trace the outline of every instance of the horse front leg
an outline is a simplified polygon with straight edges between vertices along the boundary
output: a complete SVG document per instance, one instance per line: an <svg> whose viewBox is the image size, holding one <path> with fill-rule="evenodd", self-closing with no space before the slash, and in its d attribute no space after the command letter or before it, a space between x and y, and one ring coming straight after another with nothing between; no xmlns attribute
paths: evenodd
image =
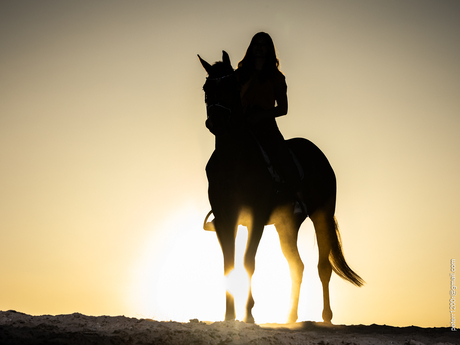
<svg viewBox="0 0 460 345"><path fill-rule="evenodd" d="M244 265L249 277L249 292L247 301L246 306L246 314L243 322L250 323L254 323L254 318L252 314L252 310L255 303L253 298L252 291L252 279L255 269L255 258L257 250L263 231L265 223L264 221L253 221L252 225L248 232L248 240L244 258Z"/></svg>
<svg viewBox="0 0 460 345"><path fill-rule="evenodd" d="M224 265L224 275L227 279L229 275L233 270L235 265L235 249L236 227L236 222L228 223L219 222L219 221L216 217L216 233L223 253ZM226 289L226 304L225 321L235 320L236 316L235 307L235 303L233 295Z"/></svg>

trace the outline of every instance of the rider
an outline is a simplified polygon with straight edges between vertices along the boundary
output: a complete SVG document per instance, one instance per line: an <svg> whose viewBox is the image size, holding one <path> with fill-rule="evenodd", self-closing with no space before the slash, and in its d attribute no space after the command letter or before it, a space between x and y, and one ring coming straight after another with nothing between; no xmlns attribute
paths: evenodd
<svg viewBox="0 0 460 345"><path fill-rule="evenodd" d="M278 70L279 62L276 56L274 44L271 38L267 33L259 32L252 39L244 57L239 63L235 75L241 86L240 96L243 109L243 115L248 127L260 145L266 153L275 169L285 181L288 189L297 201L295 205L294 213L307 216L307 209L301 191L301 178L291 153L276 123L275 118L287 114L288 107L287 92L287 86L284 75ZM206 222L212 211L206 217L204 226L205 230L214 230L213 222Z"/></svg>
<svg viewBox="0 0 460 345"><path fill-rule="evenodd" d="M295 212L307 214L306 206L301 191L301 179L296 165L289 149L276 123L275 117L286 115L288 110L287 87L285 76L278 70L279 62L277 58L273 41L267 33L259 32L252 39L244 57L239 63L235 74L241 85L241 100L243 108L243 113L250 130L269 157L275 169L285 181L289 190L297 200Z"/></svg>

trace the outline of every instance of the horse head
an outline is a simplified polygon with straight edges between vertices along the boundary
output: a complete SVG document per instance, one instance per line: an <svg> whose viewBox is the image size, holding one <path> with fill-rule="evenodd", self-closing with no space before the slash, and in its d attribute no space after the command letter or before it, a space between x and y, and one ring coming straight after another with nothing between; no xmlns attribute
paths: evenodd
<svg viewBox="0 0 460 345"><path fill-rule="evenodd" d="M205 94L205 100L207 107L207 115L206 126L213 134L217 135L228 132L235 125L240 113L239 85L236 79L230 60L229 56L224 50L222 60L211 65L198 55L201 64L208 74L206 81L203 87Z"/></svg>

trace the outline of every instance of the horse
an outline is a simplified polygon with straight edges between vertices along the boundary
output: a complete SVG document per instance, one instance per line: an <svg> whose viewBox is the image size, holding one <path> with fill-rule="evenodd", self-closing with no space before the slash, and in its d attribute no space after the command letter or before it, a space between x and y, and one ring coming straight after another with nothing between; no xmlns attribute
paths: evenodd
<svg viewBox="0 0 460 345"><path fill-rule="evenodd" d="M254 304L251 288L251 279L255 270L255 256L265 225L273 224L279 236L282 252L288 263L291 277L291 299L288 323L295 323L298 318L298 305L304 266L298 251L297 242L299 228L308 215L298 216L294 214L295 198L272 176L259 146L244 122L240 94L240 87L227 53L223 51L222 60L211 65L197 55L208 76L203 87L207 109L206 127L215 135L215 149L205 168L208 180L208 195L214 219L214 227L223 253L224 265L224 275L228 276L235 267L235 243L237 228L240 224L248 228L248 241L244 256L244 266L248 274L250 285L243 322L254 323L252 312ZM350 268L345 259L337 221L335 217L336 191L336 176L326 157L319 148L310 141L302 138L287 139L288 148L292 151L303 170L302 191L309 216L314 226L319 250L318 270L323 292L323 306L322 317L325 323L331 323L333 315L330 304L329 293L329 282L333 271L342 278L359 287L364 284L364 280ZM225 320L235 320L235 301L231 293L227 289Z"/></svg>

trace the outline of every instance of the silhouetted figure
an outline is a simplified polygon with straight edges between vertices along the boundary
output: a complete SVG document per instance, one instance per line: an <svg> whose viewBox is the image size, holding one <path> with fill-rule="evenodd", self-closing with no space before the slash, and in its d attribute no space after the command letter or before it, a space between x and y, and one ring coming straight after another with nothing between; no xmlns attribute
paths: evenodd
<svg viewBox="0 0 460 345"><path fill-rule="evenodd" d="M259 32L252 39L244 57L240 62L235 73L237 79L241 85L241 97L243 116L251 132L268 156L271 162L286 184L288 189L298 201L297 212L303 212L307 216L307 210L303 198L301 188L301 177L291 154L277 125L275 118L286 115L288 110L287 86L284 75L278 70L279 62L277 58L274 44L271 38L267 33Z"/></svg>
<svg viewBox="0 0 460 345"><path fill-rule="evenodd" d="M270 75L247 73L242 65L236 74L232 68L228 54L223 51L223 61L211 65L200 58L202 64L209 75L204 86L207 115L206 125L216 137L216 148L206 167L209 184L208 195L215 218L214 223L216 233L223 252L224 262L224 272L226 276L234 269L236 231L239 224L248 227L248 241L244 258L244 265L251 281L255 268L255 256L265 225L274 224L279 235L282 251L288 262L292 280L290 322L296 322L300 289L304 267L297 248L297 238L300 225L306 217L305 213L294 215L294 205L295 197L290 193L278 189L261 153L260 147L266 133L258 135L254 133L258 126L265 126L264 119L268 118L270 130L277 129L274 119L276 112L282 113L286 110L287 100L283 107L283 97L280 92L274 97L279 105L270 109L255 110L243 101L245 93L243 89L252 78L267 78L265 82L269 80ZM358 286L362 285L363 281L346 263L343 253L338 228L335 217L336 187L335 175L326 157L315 145L306 139L297 138L286 141L286 145L296 156L306 175L300 185L310 217L314 225L317 238L319 254L318 269L323 288L323 321L331 322L332 316L329 300L329 281L333 270L341 277ZM227 291L225 320L235 320L235 309L233 296ZM250 288L246 309L245 322L254 322L252 311L254 302ZM280 72L274 71L274 77L284 81ZM279 146L284 142L279 134ZM275 155L278 145L273 145Z"/></svg>

